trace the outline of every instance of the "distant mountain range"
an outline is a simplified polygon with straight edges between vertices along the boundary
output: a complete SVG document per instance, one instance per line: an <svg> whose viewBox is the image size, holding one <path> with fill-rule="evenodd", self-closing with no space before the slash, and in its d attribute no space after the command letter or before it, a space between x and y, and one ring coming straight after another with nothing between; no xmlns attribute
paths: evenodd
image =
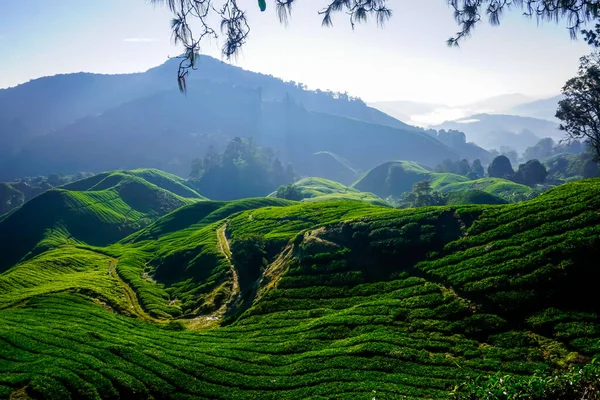
<svg viewBox="0 0 600 400"><path fill-rule="evenodd" d="M490 113L491 114L512 114L511 110L523 104L528 104L535 99L518 93L495 96L475 102L467 104L455 106L450 106L446 104L432 103L425 103L406 101L399 101L377 102L369 103L370 106L380 110L406 123L419 126L428 126L437 125L449 121L467 117L474 114Z"/></svg>
<svg viewBox="0 0 600 400"><path fill-rule="evenodd" d="M218 148L235 136L254 136L260 145L272 147L283 161L292 162L298 172L319 176L311 164L315 153L325 151L334 153L348 161L353 168L364 171L389 159L404 159L434 165L447 158L454 159L466 156L425 133L423 129L408 125L354 98L329 92L306 90L302 85L249 71L203 56L198 69L190 77L187 96L181 95L175 87L176 59L143 73L119 75L105 75L82 73L41 78L0 92L0 180L58 172L73 173L80 171L100 172L107 170L152 167L187 176L192 158L203 156L210 147Z"/></svg>
<svg viewBox="0 0 600 400"><path fill-rule="evenodd" d="M562 99L562 95L539 100L520 94L508 94L494 97L473 103L454 107L441 104L417 103L406 101L400 101L369 103L372 107L379 109L407 123L422 126L427 126L434 129L453 129L462 131L467 135L467 139L487 149L498 149L502 146L510 147L518 151L522 151L544 137L562 138L562 133L558 131L558 119L554 117L558 103Z"/></svg>
<svg viewBox="0 0 600 400"><path fill-rule="evenodd" d="M508 112L508 114L537 118L547 120L558 123L559 121L555 116L557 108L558 102L564 98L561 94L547 99L538 100L531 102L520 104L512 108Z"/></svg>
<svg viewBox="0 0 600 400"><path fill-rule="evenodd" d="M487 149L498 149L502 146L510 147L519 152L523 152L527 147L535 145L541 138L548 137L556 139L560 138L562 134L558 129L558 124L550 121L533 118L510 115L494 114L477 114L465 118L454 121L448 121L432 127L434 129L450 129L462 131L466 134L467 140L472 141Z"/></svg>

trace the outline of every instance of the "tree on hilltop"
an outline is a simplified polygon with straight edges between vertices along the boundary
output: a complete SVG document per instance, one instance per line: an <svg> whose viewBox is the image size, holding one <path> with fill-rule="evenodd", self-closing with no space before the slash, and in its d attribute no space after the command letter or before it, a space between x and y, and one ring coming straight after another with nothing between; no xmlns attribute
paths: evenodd
<svg viewBox="0 0 600 400"><path fill-rule="evenodd" d="M559 104L556 117L561 120L560 129L566 132L569 141L584 140L594 152L596 160L600 160L600 53L596 52L590 55L581 58L577 77L570 79L561 90L565 97Z"/></svg>
<svg viewBox="0 0 600 400"><path fill-rule="evenodd" d="M514 175L514 171L511 163L508 157L504 155L500 155L493 159L492 163L488 167L488 173L489 177L501 178L506 179L512 179Z"/></svg>

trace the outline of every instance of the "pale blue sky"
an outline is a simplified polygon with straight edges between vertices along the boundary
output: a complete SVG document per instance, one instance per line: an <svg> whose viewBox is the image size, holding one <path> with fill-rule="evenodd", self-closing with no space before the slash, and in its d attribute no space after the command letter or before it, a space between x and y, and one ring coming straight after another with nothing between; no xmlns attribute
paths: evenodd
<svg viewBox="0 0 600 400"><path fill-rule="evenodd" d="M404 100L460 104L502 94L518 92L539 97L558 93L565 81L576 73L579 57L590 50L583 42L571 41L564 26L547 23L540 27L516 13L507 16L500 27L491 27L485 23L459 48L448 48L444 41L458 29L445 0L389 0L389 6L395 11L392 19L383 30L374 24L358 25L353 32L345 15L338 15L332 28L321 28L318 12L327 0L298 0L288 28L278 23L272 1L267 0L268 10L260 14L255 0L238 0L239 5L247 8L251 27L250 40L234 64L244 68L307 84L311 88L345 91L369 101ZM0 0L0 88L13 86L37 77L62 73L85 71L103 73L118 73L142 71L161 63L170 55L176 55L181 50L170 43L170 14L165 7L154 8L147 0ZM205 48L206 53L219 57L218 42Z"/></svg>

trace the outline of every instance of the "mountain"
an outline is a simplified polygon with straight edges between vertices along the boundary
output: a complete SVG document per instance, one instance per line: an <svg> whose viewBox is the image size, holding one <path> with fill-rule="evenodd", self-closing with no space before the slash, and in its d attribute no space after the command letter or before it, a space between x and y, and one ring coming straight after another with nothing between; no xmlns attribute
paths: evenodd
<svg viewBox="0 0 600 400"><path fill-rule="evenodd" d="M5 398L204 398L240 399L245 398L449 398L449 392L486 384L485 377L497 375L546 399L545 390L557 390L558 378L568 365L588 363L598 354L600 308L596 299L595 260L600 256L600 180L592 179L563 185L520 204L451 206L401 210L351 201L289 202L277 199L247 199L228 202L195 201L160 218L124 239L95 230L97 246L90 246L90 231L70 229L69 243L52 242L34 256L10 264L0 276L0 395ZM42 218L47 207L43 194L14 212L30 222ZM4 259L7 240L16 228L32 237L38 225L8 224L0 223ZM563 389L571 393L594 364L578 368ZM60 215L68 224L84 215L80 208L70 207ZM541 380L538 386L524 384L535 375ZM106 211L120 208L102 202Z"/></svg>
<svg viewBox="0 0 600 400"><path fill-rule="evenodd" d="M563 95L558 95L553 97L520 104L510 109L507 113L520 116L537 118L559 123L559 121L555 116L559 101L563 99Z"/></svg>
<svg viewBox="0 0 600 400"><path fill-rule="evenodd" d="M562 137L557 124L553 122L536 118L497 114L476 114L468 117L453 121L447 121L431 128L435 129L456 130L466 133L467 140L474 142L478 145L488 149L498 149L502 146L510 147L519 152L523 152L527 147L534 146L539 139L547 137L558 139Z"/></svg>
<svg viewBox="0 0 600 400"><path fill-rule="evenodd" d="M116 241L134 232L157 218L185 205L205 199L197 193L183 185L181 179L160 171L139 169L134 171L117 171L100 174L67 185L63 187L49 190L44 192L0 219L0 242L3 248L0 264L0 272L24 257L29 258L52 246L76 244L80 240L91 245L105 245Z"/></svg>
<svg viewBox="0 0 600 400"><path fill-rule="evenodd" d="M495 114L505 114L509 110L516 106L533 100L533 98L519 93L515 93L511 94L507 94L495 96L467 104L461 107L471 110L477 110L478 114L488 113Z"/></svg>
<svg viewBox="0 0 600 400"><path fill-rule="evenodd" d="M399 157L434 164L445 158L457 159L461 156L454 150L426 136L422 130L405 124L346 95L306 90L299 84L287 83L275 78L243 70L204 56L198 70L188 82L189 91L186 96L180 94L173 83L176 66L172 61L141 74L115 75L74 74L43 78L0 92L1 104L15 103L0 112L8 118L26 119L27 111L22 105L39 90L51 91L53 96L45 95L35 100L38 108L43 109L35 123L25 127L36 131L31 138L16 146L0 163L0 179L7 180L26 176L45 175L55 172L69 173L145 167L161 169L187 177L192 159L202 156L212 147L219 148L234 136L254 136L261 145L271 147L303 174L311 175L310 164L314 153L329 152L347 160L359 169L366 170L386 159ZM50 130L43 134L38 133L45 125ZM355 149L365 145L367 153ZM8 135L0 132L0 142ZM115 85L122 89L113 91Z"/></svg>
<svg viewBox="0 0 600 400"><path fill-rule="evenodd" d="M319 151L321 152L314 153L312 159L307 166L308 175L319 177L339 182L345 185L350 185L358 178L359 172L351 166L349 165L348 161L333 153L326 151Z"/></svg>
<svg viewBox="0 0 600 400"><path fill-rule="evenodd" d="M419 126L430 127L448 121L464 118L470 115L486 113L491 114L513 114L509 111L513 108L534 99L530 97L517 93L496 96L466 104L451 106L446 104L414 102L410 101L394 101L374 102L368 103L370 106L382 111L406 123Z"/></svg>

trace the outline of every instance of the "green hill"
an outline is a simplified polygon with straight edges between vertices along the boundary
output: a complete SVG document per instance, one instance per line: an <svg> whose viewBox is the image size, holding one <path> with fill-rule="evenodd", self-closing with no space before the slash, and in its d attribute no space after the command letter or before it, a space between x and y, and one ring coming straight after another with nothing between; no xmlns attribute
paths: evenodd
<svg viewBox="0 0 600 400"><path fill-rule="evenodd" d="M441 173L431 172L425 167L413 162L405 161L395 161L382 164L372 169L362 176L352 187L359 190L372 192L383 198L390 196L399 196L403 193L411 191L413 185L417 182L427 180L431 182L432 189L444 193L469 191L470 190L483 191L491 195L499 197L509 201L514 198L532 197L535 193L530 187L499 178L483 178L475 180L471 180L463 176L451 173ZM492 200L488 198L485 203L478 202L473 204L486 204ZM471 198L476 199L480 194L473 194ZM496 201L488 204L498 204ZM463 196L463 200L467 198Z"/></svg>
<svg viewBox="0 0 600 400"><path fill-rule="evenodd" d="M62 398L274 398L448 398L448 391L473 377L501 372L521 379L590 360L600 352L600 307L595 298L595 260L600 254L600 180L585 180L552 189L533 200L516 204L451 206L400 210L351 201L292 202L276 199L248 199L230 202L199 202L181 207L119 242L98 247L83 239L91 233L72 228L76 218L84 221L92 206L63 209L64 224L72 240L14 264L0 276L0 397ZM6 222L15 215L40 216L46 204L31 201L0 224L0 233L7 241ZM94 192L48 191L57 199L92 197ZM113 214L103 209L108 221Z"/></svg>
<svg viewBox="0 0 600 400"><path fill-rule="evenodd" d="M305 202L343 200L350 200L363 202L376 205L388 206L391 205L372 193L364 192L358 190L344 185L338 182L322 178L308 177L295 182L294 186L299 189ZM275 197L276 192L269 194L269 197Z"/></svg>
<svg viewBox="0 0 600 400"><path fill-rule="evenodd" d="M427 180L431 180L431 185L434 190L440 190L451 184L464 182L468 182L469 179L460 175L449 173L438 173L432 172L429 168L414 162L408 161L392 161L381 164L364 174L352 187L359 190L371 192L383 198L393 195L398 196L405 192L410 192L414 184L420 181ZM392 179L392 171L396 172Z"/></svg>
<svg viewBox="0 0 600 400"><path fill-rule="evenodd" d="M0 272L30 253L28 257L61 244L82 242L93 245L108 245L134 232L159 217L184 205L192 203L204 198L191 190L186 191L179 181L155 170L136 170L131 172L121 171L101 174L69 184L61 188L49 190L39 195L0 220L0 242L4 247L0 261ZM182 197L166 189L166 186L190 197ZM158 186L141 177L145 176L162 186Z"/></svg>
<svg viewBox="0 0 600 400"><path fill-rule="evenodd" d="M513 195L530 196L535 192L530 187L500 178L482 178L477 180L469 181L459 182L440 187L440 191L447 193L457 191L476 190L480 190L498 197L505 198L509 198Z"/></svg>
<svg viewBox="0 0 600 400"><path fill-rule="evenodd" d="M497 204L506 204L507 201L498 196L485 192L481 190L467 190L463 191L448 192L446 197L448 205L473 204L488 204L492 205Z"/></svg>

